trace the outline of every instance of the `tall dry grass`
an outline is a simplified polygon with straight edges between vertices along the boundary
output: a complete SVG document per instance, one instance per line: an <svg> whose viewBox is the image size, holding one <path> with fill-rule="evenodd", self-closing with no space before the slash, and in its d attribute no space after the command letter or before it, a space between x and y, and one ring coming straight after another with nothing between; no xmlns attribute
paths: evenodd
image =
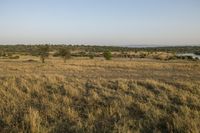
<svg viewBox="0 0 200 133"><path fill-rule="evenodd" d="M104 61L100 59L91 60L83 59L74 59L70 60L66 63L59 59L54 58L50 60L45 64L38 62L27 62L27 58L20 58L20 60L15 62L7 60L0 61L0 128L0 132L19 132L42 133L47 132L52 133L56 132L60 133L69 132L129 132L139 132L143 133L150 132L181 132L185 133L192 132L196 133L200 131L200 78L199 73L200 66L199 62L175 61L133 60L134 61L120 60Z"/></svg>

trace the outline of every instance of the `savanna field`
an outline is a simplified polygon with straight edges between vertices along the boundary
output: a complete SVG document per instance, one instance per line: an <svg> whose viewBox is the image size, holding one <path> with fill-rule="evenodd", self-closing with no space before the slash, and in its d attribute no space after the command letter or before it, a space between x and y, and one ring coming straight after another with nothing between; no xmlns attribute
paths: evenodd
<svg viewBox="0 0 200 133"><path fill-rule="evenodd" d="M149 59L125 59L117 58L107 61L102 58L96 58L92 59L84 58L74 58L67 60L65 64L62 59L55 57L48 58L43 64L38 58L29 56L22 56L19 60L5 59L0 59L0 132L23 133L70 133L83 132L90 133L94 132L101 133L154 133L164 132L185 133L200 133L200 61L174 60L166 61Z"/></svg>
<svg viewBox="0 0 200 133"><path fill-rule="evenodd" d="M200 0L0 0L0 133L200 133Z"/></svg>

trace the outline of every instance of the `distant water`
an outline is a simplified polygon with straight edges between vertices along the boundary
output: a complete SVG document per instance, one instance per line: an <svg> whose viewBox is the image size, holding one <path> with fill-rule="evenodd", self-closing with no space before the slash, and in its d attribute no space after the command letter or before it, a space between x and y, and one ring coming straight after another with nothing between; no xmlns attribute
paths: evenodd
<svg viewBox="0 0 200 133"><path fill-rule="evenodd" d="M191 53L186 53L182 54L177 54L177 56L193 56L191 57L196 58L200 59L200 55L198 55Z"/></svg>
<svg viewBox="0 0 200 133"><path fill-rule="evenodd" d="M193 46L191 47L196 46L200 46L200 45L166 45L162 44L164 45L160 44L161 45L157 44L155 44L149 45L151 44L147 45L139 44L141 45L118 45L121 47L137 48L155 48L160 47L158 48L167 47L173 47L171 48L176 47L184 47Z"/></svg>

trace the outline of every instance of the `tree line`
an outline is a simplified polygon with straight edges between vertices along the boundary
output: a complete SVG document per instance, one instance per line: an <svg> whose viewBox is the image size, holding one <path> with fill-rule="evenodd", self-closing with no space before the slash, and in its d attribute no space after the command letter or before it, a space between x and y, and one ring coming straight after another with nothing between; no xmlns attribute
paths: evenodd
<svg viewBox="0 0 200 133"><path fill-rule="evenodd" d="M113 46L97 46L77 45L53 45L48 44L44 45L0 45L0 57L7 57L11 59L17 59L20 57L15 55L23 55L40 56L41 61L44 63L46 58L48 57L50 52L52 52L54 57L58 57L58 56L63 58L64 62L72 57L90 57L88 58L92 59L95 57L103 57L107 60L111 60L112 57L123 58L131 58L129 59L136 58L144 58L148 56L150 54L154 52L160 52L181 53L191 53L200 54L200 46L193 46L173 47L160 47L140 48L119 47ZM130 54L130 52L132 52L136 53L136 55ZM77 51L72 53L71 52L71 51ZM173 58L177 58L179 57L175 57ZM115 53L118 52L117 54ZM16 56L11 56L14 55Z"/></svg>
<svg viewBox="0 0 200 133"><path fill-rule="evenodd" d="M149 52L167 52L184 53L199 53L200 51L200 45L198 46L177 46L159 47L145 47L137 48L133 47L113 46L98 46L92 45L94 46L88 45L63 45L65 44L60 45L56 45L48 44L49 48L50 51L57 50L64 48L66 48L72 50L72 51L77 50L88 52L103 52L109 50L107 51L126 52L138 52L142 51ZM21 53L31 53L29 52L34 51L39 50L37 49L41 47L44 45L25 45L20 44L16 45L0 45L0 50L2 50L6 52Z"/></svg>
<svg viewBox="0 0 200 133"><path fill-rule="evenodd" d="M43 64L44 62L45 64L45 60L49 55L49 50L50 50L48 45L43 45L45 46L41 46L38 50L37 53L38 51L38 56L40 56L40 58ZM69 49L67 48L60 48L54 55L54 56L58 56L63 58L64 62L66 62L66 60L71 58L71 53ZM106 60L111 60L112 56L111 52L109 51L104 51L103 56ZM90 53L89 56L90 59L93 59L95 57L93 53Z"/></svg>

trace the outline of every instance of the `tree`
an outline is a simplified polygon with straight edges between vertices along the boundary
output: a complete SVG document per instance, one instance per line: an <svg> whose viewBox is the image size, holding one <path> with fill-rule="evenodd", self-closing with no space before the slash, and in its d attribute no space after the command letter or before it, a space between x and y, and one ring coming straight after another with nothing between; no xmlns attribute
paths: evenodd
<svg viewBox="0 0 200 133"><path fill-rule="evenodd" d="M71 54L70 50L65 48L61 48L59 51L59 56L61 56L64 60L65 63L66 61L66 60L71 58Z"/></svg>
<svg viewBox="0 0 200 133"><path fill-rule="evenodd" d="M39 50L38 52L40 53L38 53L41 59L42 63L45 63L45 57L46 59L49 55L49 46L47 45L43 45L45 46L41 46L40 45Z"/></svg>
<svg viewBox="0 0 200 133"><path fill-rule="evenodd" d="M5 57L6 55L6 54L2 49L0 52L0 56Z"/></svg>
<svg viewBox="0 0 200 133"><path fill-rule="evenodd" d="M193 54L200 55L200 51L198 51Z"/></svg>
<svg viewBox="0 0 200 133"><path fill-rule="evenodd" d="M95 57L94 53L90 52L89 54L89 58L92 59L94 59L94 55Z"/></svg>
<svg viewBox="0 0 200 133"><path fill-rule="evenodd" d="M109 51L105 51L103 54L104 58L107 60L111 60L112 56L111 52Z"/></svg>

